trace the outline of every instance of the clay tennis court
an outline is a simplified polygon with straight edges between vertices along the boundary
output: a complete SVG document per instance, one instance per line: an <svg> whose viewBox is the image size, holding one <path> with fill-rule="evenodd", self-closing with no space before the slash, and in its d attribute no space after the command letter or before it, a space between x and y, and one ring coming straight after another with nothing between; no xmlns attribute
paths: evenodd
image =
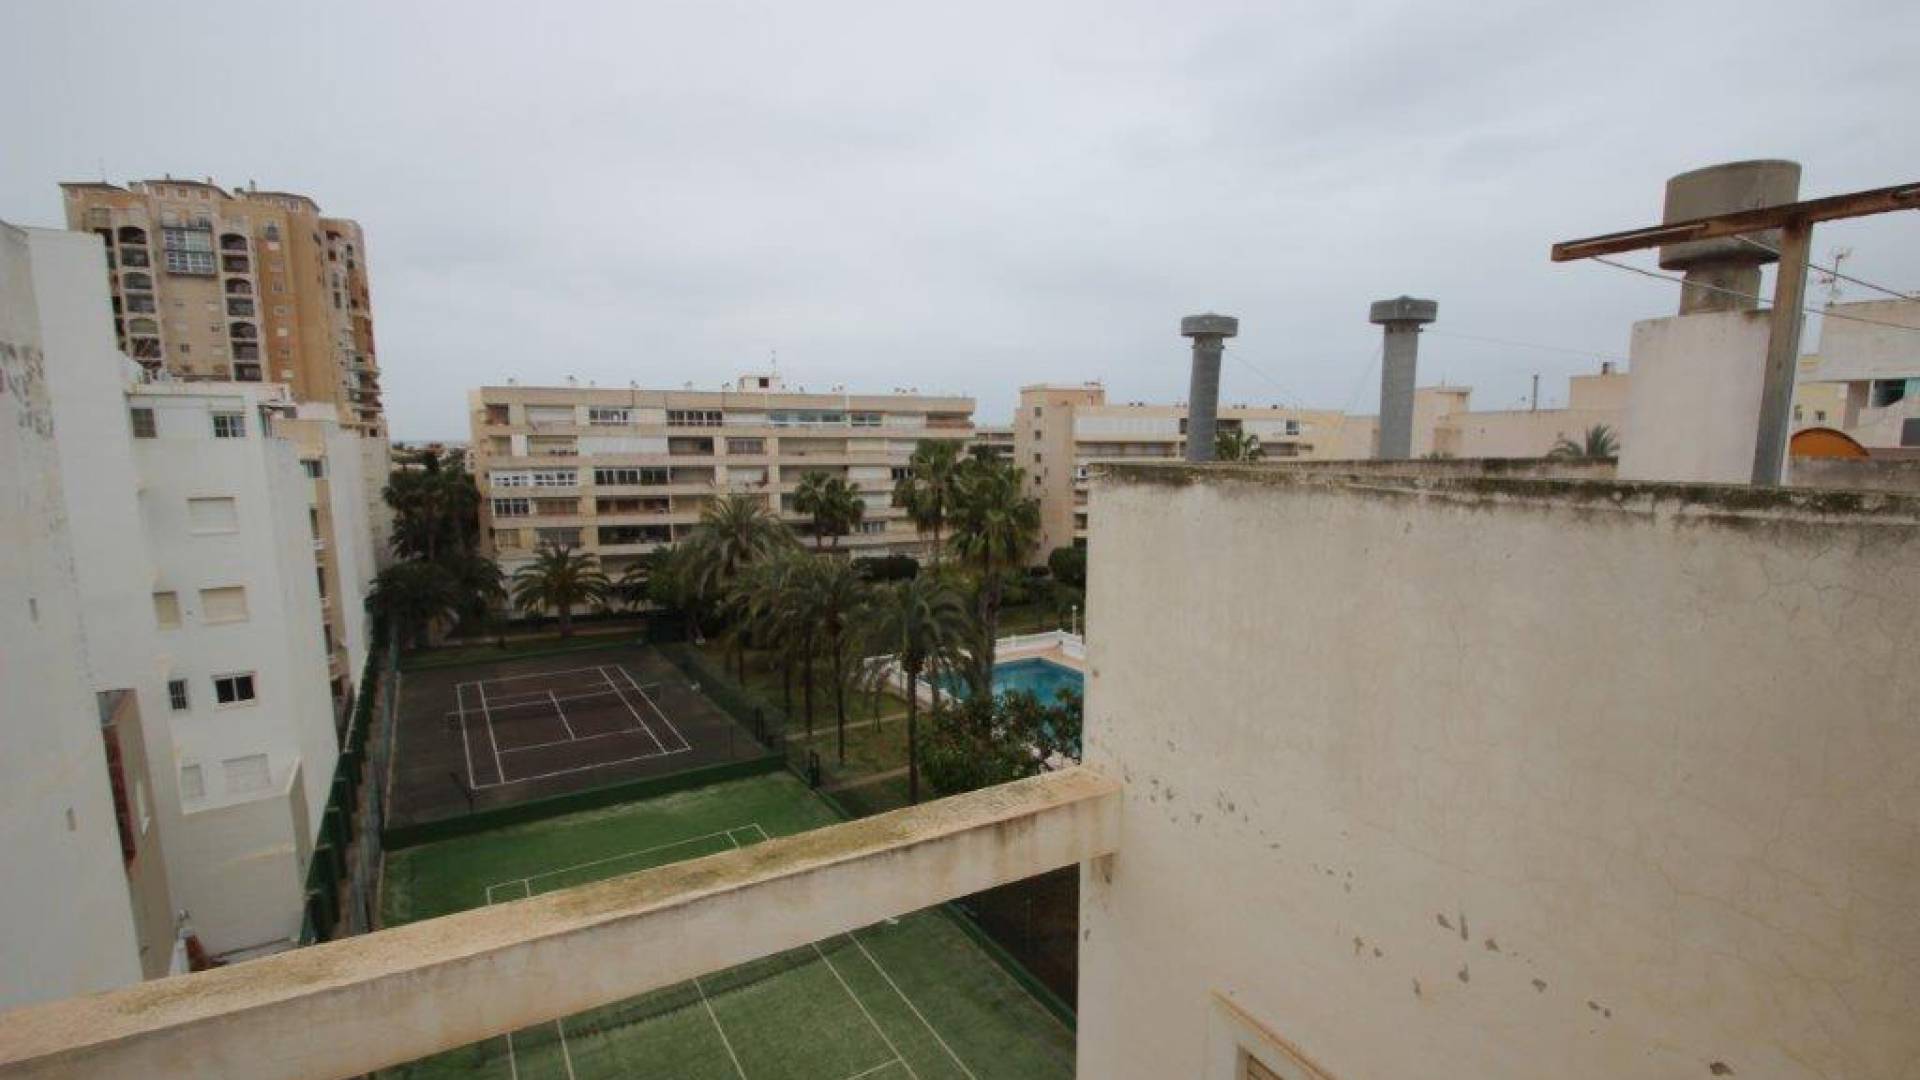
<svg viewBox="0 0 1920 1080"><path fill-rule="evenodd" d="M674 665L651 646L626 643L558 655L402 672L389 823L408 824L760 755L765 752Z"/></svg>

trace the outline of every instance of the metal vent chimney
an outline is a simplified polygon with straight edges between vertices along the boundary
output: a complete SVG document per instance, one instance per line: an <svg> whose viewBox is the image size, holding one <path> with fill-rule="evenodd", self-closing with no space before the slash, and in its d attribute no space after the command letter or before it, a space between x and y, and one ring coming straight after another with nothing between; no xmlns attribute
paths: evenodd
<svg viewBox="0 0 1920 1080"><path fill-rule="evenodd" d="M1192 339L1192 361L1187 426L1186 459L1191 462L1206 462L1214 459L1220 369L1225 338L1237 336L1238 318L1209 312L1182 318L1181 334Z"/></svg>

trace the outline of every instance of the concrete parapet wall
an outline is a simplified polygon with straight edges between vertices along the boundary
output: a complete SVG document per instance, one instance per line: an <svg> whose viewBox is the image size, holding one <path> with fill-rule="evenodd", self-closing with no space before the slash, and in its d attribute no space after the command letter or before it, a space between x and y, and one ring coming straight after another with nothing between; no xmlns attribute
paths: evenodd
<svg viewBox="0 0 1920 1080"><path fill-rule="evenodd" d="M1209 1003L1216 994L1336 1077L1910 1078L1920 1055L1920 938L1912 913L1920 904L1920 666L1920 498L1885 494L1244 467L1119 466L1096 487L1089 606L1100 613L1090 645L1086 763L1123 781L1123 848L1110 877L1083 872L1079 1075L1107 1080L1191 1076L1210 1050Z"/></svg>

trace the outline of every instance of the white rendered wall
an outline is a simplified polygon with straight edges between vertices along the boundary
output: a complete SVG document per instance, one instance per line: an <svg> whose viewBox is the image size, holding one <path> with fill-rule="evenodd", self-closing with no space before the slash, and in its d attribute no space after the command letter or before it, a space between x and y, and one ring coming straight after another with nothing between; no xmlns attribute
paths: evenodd
<svg viewBox="0 0 1920 1080"><path fill-rule="evenodd" d="M1632 327L1631 374L1618 472L1622 480L1747 483L1750 479L1767 349L1769 315L1764 312L1715 312L1642 321Z"/></svg>
<svg viewBox="0 0 1920 1080"><path fill-rule="evenodd" d="M140 979L141 969L95 700L86 670L82 609L46 374L46 364L64 359L47 351L79 325L108 322L102 246L91 234L62 233L56 242L0 223L0 727L5 733L5 752L0 754L0 851L6 852L6 886L0 889L0 1009L119 986ZM91 289L40 291L40 283L56 284L69 272L83 275Z"/></svg>
<svg viewBox="0 0 1920 1080"><path fill-rule="evenodd" d="M343 621L348 665L347 675L357 690L364 670L369 638L365 601L377 572L374 523L369 519L370 508L378 501L385 510L379 492L370 493L365 469L369 462L381 463L387 455L367 453L367 444L384 449L385 441L364 438L330 420L325 406L300 406L302 419L312 415L323 418L329 509L333 535L327 540L332 547L341 593L331 598Z"/></svg>
<svg viewBox="0 0 1920 1080"><path fill-rule="evenodd" d="M152 384L131 393L128 403L154 409L159 437L133 441L143 486L140 499L157 573L153 588L174 591L180 599L181 627L161 632L170 677L188 681L191 708L170 713L175 767L200 766L206 796L184 801L181 842L167 837L167 858L182 865L172 877L176 902L191 911L195 929L214 953L281 941L299 932L306 857L317 829L337 755L308 508L310 486L291 442L268 436L258 406L280 388L238 384ZM188 499L196 497L235 498L239 529L230 533L196 534L188 521ZM245 587L249 612L246 621L210 625L202 615L199 590L234 585ZM238 792L227 786L225 763L261 753L269 759L269 782L262 791ZM254 672L258 697L252 705L218 706L212 679L233 672ZM246 415L245 439L214 439L210 416L217 409Z"/></svg>
<svg viewBox="0 0 1920 1080"><path fill-rule="evenodd" d="M391 446L385 438L360 438L359 445L366 510L364 517L368 525L374 573L392 563L393 512L383 497L391 467Z"/></svg>
<svg viewBox="0 0 1920 1080"><path fill-rule="evenodd" d="M1920 1062L1920 937L1912 914L1920 904L1920 666L1920 500L1854 514L1857 495L1793 494L1803 509L1754 509L1748 489L1723 489L1696 503L1629 485L1425 481L1426 495L1376 476L1363 489L1305 476L1176 485L1128 478L1168 467L1138 467L1095 484L1087 764L1124 782L1121 845L1110 874L1083 874L1077 1075L1093 1080L1159 1080L1200 1075L1212 995L1220 994L1337 1077L1894 1079Z"/></svg>

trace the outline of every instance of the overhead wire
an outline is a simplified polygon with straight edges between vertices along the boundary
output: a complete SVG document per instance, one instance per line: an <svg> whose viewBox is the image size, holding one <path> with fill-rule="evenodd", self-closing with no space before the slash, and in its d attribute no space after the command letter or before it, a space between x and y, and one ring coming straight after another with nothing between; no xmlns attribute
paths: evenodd
<svg viewBox="0 0 1920 1080"><path fill-rule="evenodd" d="M1808 260L1807 266L1837 279L1872 289L1897 299L1910 300L1920 298L1914 294L1905 293L1844 273L1835 266L1830 267ZM1744 235L1736 235L1736 239L1776 257L1780 255L1779 250Z"/></svg>
<svg viewBox="0 0 1920 1080"><path fill-rule="evenodd" d="M1609 259L1603 256L1590 256L1590 261L1643 276L1749 300L1759 303L1767 303L1766 299L1757 295L1702 282L1687 283L1681 276L1665 274ZM1830 309L1803 307L1802 312L1827 318L1920 333L1920 326L1874 319L1840 313Z"/></svg>

